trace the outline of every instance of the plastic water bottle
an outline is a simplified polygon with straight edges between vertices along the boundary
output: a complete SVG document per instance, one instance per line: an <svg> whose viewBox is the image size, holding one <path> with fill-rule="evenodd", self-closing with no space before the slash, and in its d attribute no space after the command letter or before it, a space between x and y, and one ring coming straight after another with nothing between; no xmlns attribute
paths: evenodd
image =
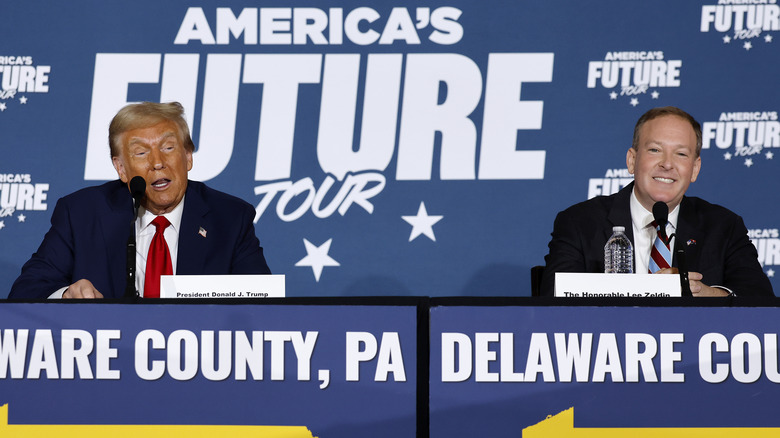
<svg viewBox="0 0 780 438"><path fill-rule="evenodd" d="M613 233L604 248L605 273L633 273L633 256L634 254L631 242L625 233L625 228L622 226L613 226Z"/></svg>

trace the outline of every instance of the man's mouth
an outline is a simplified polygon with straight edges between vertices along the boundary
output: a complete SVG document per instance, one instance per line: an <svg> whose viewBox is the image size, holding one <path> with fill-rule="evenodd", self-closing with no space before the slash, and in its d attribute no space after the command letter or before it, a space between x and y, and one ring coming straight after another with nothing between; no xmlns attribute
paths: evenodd
<svg viewBox="0 0 780 438"><path fill-rule="evenodd" d="M656 177L652 178L656 181L668 184L670 184L674 182L674 180L670 178Z"/></svg>
<svg viewBox="0 0 780 438"><path fill-rule="evenodd" d="M168 179L162 178L164 179L159 179L154 181L151 185L153 188L158 189L163 189L167 187L170 183L171 181Z"/></svg>

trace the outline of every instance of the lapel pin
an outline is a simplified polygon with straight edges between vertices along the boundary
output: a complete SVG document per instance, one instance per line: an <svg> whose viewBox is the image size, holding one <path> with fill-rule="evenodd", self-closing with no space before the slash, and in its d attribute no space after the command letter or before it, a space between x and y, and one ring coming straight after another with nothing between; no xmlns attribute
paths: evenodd
<svg viewBox="0 0 780 438"><path fill-rule="evenodd" d="M690 246L694 245L696 244L696 240L692 239L691 239L687 241L687 245Z"/></svg>
<svg viewBox="0 0 780 438"><path fill-rule="evenodd" d="M199 227L199 229L198 234L205 238L206 238L207 234L207 232L203 227Z"/></svg>

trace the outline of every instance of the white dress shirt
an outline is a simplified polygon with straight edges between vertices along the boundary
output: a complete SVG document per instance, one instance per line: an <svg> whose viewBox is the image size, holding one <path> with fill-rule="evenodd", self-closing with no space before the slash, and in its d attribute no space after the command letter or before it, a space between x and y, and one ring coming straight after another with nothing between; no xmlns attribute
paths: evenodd
<svg viewBox="0 0 780 438"><path fill-rule="evenodd" d="M654 219L652 212L648 211L638 200L633 190L630 199L630 206L634 239L634 246L635 272L642 274L648 273L648 269L651 249L657 234L656 230L651 224ZM675 233L679 212L679 204L669 214L666 228L667 236L671 236ZM670 240L670 248L674 248L675 237ZM673 258L675 251L671 251Z"/></svg>
<svg viewBox="0 0 780 438"><path fill-rule="evenodd" d="M140 296L143 296L147 258L152 239L156 231L156 227L151 223L157 216L141 207L139 210L139 217L136 221L136 285ZM176 273L178 248L178 239L183 212L184 199L170 212L162 215L172 224L166 228L163 235L168 247L170 253L172 265L172 272Z"/></svg>

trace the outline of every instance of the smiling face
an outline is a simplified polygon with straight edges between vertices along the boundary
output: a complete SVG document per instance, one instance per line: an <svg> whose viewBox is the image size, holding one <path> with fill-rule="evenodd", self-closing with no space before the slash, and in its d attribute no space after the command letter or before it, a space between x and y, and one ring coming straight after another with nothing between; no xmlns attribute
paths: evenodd
<svg viewBox="0 0 780 438"><path fill-rule="evenodd" d="M650 212L655 202L661 201L667 204L670 211L679 205L689 185L697 179L701 164L701 158L696 154L697 136L690 123L681 117L673 115L664 115L645 122L640 128L637 148L629 148L626 159L628 171L634 175L635 181L634 192L640 202Z"/></svg>
<svg viewBox="0 0 780 438"><path fill-rule="evenodd" d="M121 149L117 155L111 158L121 181L127 184L134 176L142 176L147 183L145 195L142 206L156 215L170 212L183 198L186 190L188 171L192 169L192 153L184 147L177 125L172 121L167 120L149 127L133 129L121 134L119 144Z"/></svg>

